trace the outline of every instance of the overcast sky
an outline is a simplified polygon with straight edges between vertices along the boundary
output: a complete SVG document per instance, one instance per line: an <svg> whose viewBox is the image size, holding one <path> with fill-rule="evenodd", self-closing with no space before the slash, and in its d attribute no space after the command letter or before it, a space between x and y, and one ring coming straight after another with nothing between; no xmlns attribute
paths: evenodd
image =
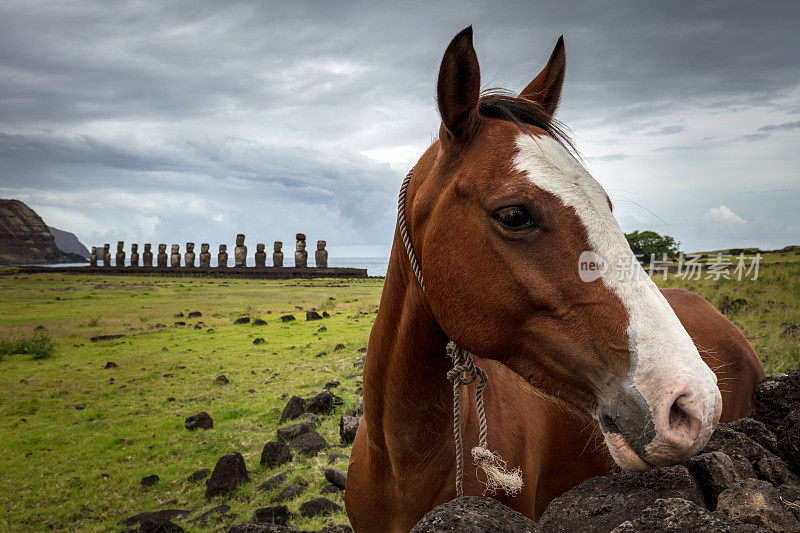
<svg viewBox="0 0 800 533"><path fill-rule="evenodd" d="M310 240L327 239L332 255L388 255L396 216L396 194L403 176L436 135L439 119L435 103L435 78L444 48L456 32L472 23L484 86L521 90L542 67L559 35L565 35L568 71L558 117L570 127L589 170L608 190L623 230L650 229L675 236L687 251L750 245L771 248L800 243L800 2L638 2L374 2L156 2L51 2L4 0L0 5L0 197L24 200L52 226L75 232L87 246L105 242L232 243L237 232L247 233L248 244L283 240L291 251L295 232L305 232Z"/></svg>

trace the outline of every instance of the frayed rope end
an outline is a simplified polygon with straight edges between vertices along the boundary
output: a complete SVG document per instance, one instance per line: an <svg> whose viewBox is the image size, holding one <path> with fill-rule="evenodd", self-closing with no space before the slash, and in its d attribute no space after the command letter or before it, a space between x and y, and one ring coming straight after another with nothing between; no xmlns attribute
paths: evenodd
<svg viewBox="0 0 800 533"><path fill-rule="evenodd" d="M486 486L486 491L493 493L499 489L504 491L507 496L516 496L521 490L523 486L522 474L520 468L516 468L510 472L506 470L506 462L498 455L485 448L477 446L472 449L472 453L474 461L485 473L487 477Z"/></svg>

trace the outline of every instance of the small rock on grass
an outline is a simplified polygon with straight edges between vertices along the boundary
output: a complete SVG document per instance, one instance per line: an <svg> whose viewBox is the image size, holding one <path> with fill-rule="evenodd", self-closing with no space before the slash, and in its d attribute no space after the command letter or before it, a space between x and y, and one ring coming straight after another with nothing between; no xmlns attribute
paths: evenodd
<svg viewBox="0 0 800 533"><path fill-rule="evenodd" d="M188 478L188 482L198 482L204 480L208 477L211 472L211 469L201 469L192 473Z"/></svg>
<svg viewBox="0 0 800 533"><path fill-rule="evenodd" d="M286 322L295 321L296 320L294 316L295 315L287 314L289 315L285 315L281 316L281 320L282 322Z"/></svg>
<svg viewBox="0 0 800 533"><path fill-rule="evenodd" d="M153 474L149 476L142 478L140 483L143 487L148 488L153 486L158 483L160 479L158 475Z"/></svg>
<svg viewBox="0 0 800 533"><path fill-rule="evenodd" d="M139 531L141 533L181 533L185 531L184 529L168 520L163 521L151 519L145 519L140 522Z"/></svg>
<svg viewBox="0 0 800 533"><path fill-rule="evenodd" d="M287 470L272 477L257 487L257 491L263 492L273 490L277 488L282 485L285 481L290 471Z"/></svg>
<svg viewBox="0 0 800 533"><path fill-rule="evenodd" d="M289 444L292 448L297 450L302 454L308 456L312 456L328 447L328 445L324 438L315 431L310 431L299 436L292 440Z"/></svg>
<svg viewBox="0 0 800 533"><path fill-rule="evenodd" d="M296 419L297 417L306 412L306 401L302 398L295 395L290 398L282 412L281 418L279 423L282 424L287 421Z"/></svg>
<svg viewBox="0 0 800 533"><path fill-rule="evenodd" d="M326 516L338 511L342 510L342 507L328 499L323 497L318 497L301 504L300 509L301 515L308 518L323 515L321 516Z"/></svg>
<svg viewBox="0 0 800 533"><path fill-rule="evenodd" d="M320 421L318 416L312 413L303 413L303 414L299 416L297 420L300 420L312 423L315 426L319 425Z"/></svg>
<svg viewBox="0 0 800 533"><path fill-rule="evenodd" d="M250 317L240 317L234 321L234 324L245 324L250 323Z"/></svg>
<svg viewBox="0 0 800 533"><path fill-rule="evenodd" d="M262 344L266 342L264 338L257 338L253 340L253 344L255 345Z"/></svg>
<svg viewBox="0 0 800 533"><path fill-rule="evenodd" d="M325 471L325 477L328 482L337 487L341 490L345 490L346 486L347 478L347 473L341 469L335 468L327 468Z"/></svg>
<svg viewBox="0 0 800 533"><path fill-rule="evenodd" d="M260 318L256 319L252 322L253 327L254 326L262 326L267 325L267 322L264 320Z"/></svg>
<svg viewBox="0 0 800 533"><path fill-rule="evenodd" d="M118 364L112 361L108 361L104 367L104 369L107 369L118 368Z"/></svg>
<svg viewBox="0 0 800 533"><path fill-rule="evenodd" d="M186 429L190 430L201 429L209 429L213 427L213 420L207 412L202 411L194 415L187 417L185 421L185 425Z"/></svg>
<svg viewBox="0 0 800 533"><path fill-rule="evenodd" d="M341 343L339 343L334 347L334 351L340 351L345 349L345 345Z"/></svg>
<svg viewBox="0 0 800 533"><path fill-rule="evenodd" d="M218 385L226 385L230 383L230 381L224 374L215 378L215 384Z"/></svg>
<svg viewBox="0 0 800 533"><path fill-rule="evenodd" d="M305 433L313 431L314 425L310 422L304 422L277 429L277 435L279 441L288 442Z"/></svg>
<svg viewBox="0 0 800 533"><path fill-rule="evenodd" d="M228 493L234 490L241 483L249 480L249 478L243 456L237 452L227 454L219 459L210 478L206 482L207 487L205 492L206 498L211 498L218 495Z"/></svg>
<svg viewBox="0 0 800 533"><path fill-rule="evenodd" d="M283 501L290 500L296 497L306 490L307 484L301 483L290 483L284 487L274 499L274 501Z"/></svg>
<svg viewBox="0 0 800 533"><path fill-rule="evenodd" d="M255 523L270 523L280 525L285 525L288 521L290 514L287 506L283 505L277 505L275 506L268 506L257 509L253 512L252 521Z"/></svg>
<svg viewBox="0 0 800 533"><path fill-rule="evenodd" d="M344 415L340 418L339 431L342 444L348 444L353 443L357 432L360 421L360 417Z"/></svg>
<svg viewBox="0 0 800 533"><path fill-rule="evenodd" d="M222 504L211 509L198 516L194 520L198 522L203 523L208 521L216 515L220 520L230 509L230 505Z"/></svg>
<svg viewBox="0 0 800 533"><path fill-rule="evenodd" d="M288 445L284 443L272 441L268 441L265 445L262 451L260 462L262 466L267 465L270 469L291 461L292 457L291 451Z"/></svg>
<svg viewBox="0 0 800 533"><path fill-rule="evenodd" d="M306 321L320 320L323 318L322 317L318 312L314 311L306 311Z"/></svg>
<svg viewBox="0 0 800 533"><path fill-rule="evenodd" d="M329 390L325 389L309 401L307 405L307 411L318 414L327 414L334 408L334 395Z"/></svg>
<svg viewBox="0 0 800 533"><path fill-rule="evenodd" d="M328 464L331 465L340 460L349 461L349 456L336 452L331 452L328 458Z"/></svg>
<svg viewBox="0 0 800 533"><path fill-rule="evenodd" d="M120 521L119 524L128 526L132 526L140 523L145 520L164 521L169 521L176 518L187 516L192 512L188 510L176 509L165 509L157 511L140 513L127 518Z"/></svg>

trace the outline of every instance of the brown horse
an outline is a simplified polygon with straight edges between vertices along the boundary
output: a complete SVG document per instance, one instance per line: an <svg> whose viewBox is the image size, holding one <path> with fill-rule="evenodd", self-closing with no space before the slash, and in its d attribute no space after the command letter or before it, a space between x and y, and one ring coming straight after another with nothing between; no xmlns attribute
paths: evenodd
<svg viewBox="0 0 800 533"><path fill-rule="evenodd" d="M455 454L453 430L452 387L445 377L452 364L444 355L449 338L471 353L489 377L484 400L490 448L523 474L524 486L517 496L496 495L499 500L535 520L552 499L590 476L606 474L615 462L628 470L681 462L703 448L718 420L747 415L763 368L742 334L704 300L684 291L660 291L641 269L614 218L605 191L575 159L552 117L559 102L565 67L564 47L561 38L543 71L516 98L496 95L480 97L480 75L470 27L457 35L444 53L438 80L438 103L442 121L439 137L416 164L404 204L408 233L425 281L425 292L418 283L397 230L379 311L372 331L364 371L364 413L351 454L345 502L351 523L357 531L407 531L430 509L455 497ZM466 450L478 443L473 384L461 398L462 430ZM583 251L603 260L606 270L596 279L582 282L578 267ZM465 468L464 494L479 495L486 489L473 468ZM724 373L722 397L710 366Z"/></svg>

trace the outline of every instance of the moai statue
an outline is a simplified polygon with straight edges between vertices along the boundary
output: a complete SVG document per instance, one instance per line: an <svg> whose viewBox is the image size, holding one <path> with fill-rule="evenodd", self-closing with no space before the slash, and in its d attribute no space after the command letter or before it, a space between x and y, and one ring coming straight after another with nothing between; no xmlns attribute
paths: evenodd
<svg viewBox="0 0 800 533"><path fill-rule="evenodd" d="M144 267L153 267L153 254L151 250L151 243L144 243L144 251L142 255L142 261Z"/></svg>
<svg viewBox="0 0 800 533"><path fill-rule="evenodd" d="M326 240L317 240L317 249L315 253L315 263L317 268L327 268L328 256L328 252L325 248L326 244Z"/></svg>
<svg viewBox="0 0 800 533"><path fill-rule="evenodd" d="M218 268L227 268L228 264L228 260L227 245L225 244L220 244L219 248L218 259Z"/></svg>
<svg viewBox="0 0 800 533"><path fill-rule="evenodd" d="M172 267L181 267L181 256L179 252L179 245L173 244L171 248L170 265Z"/></svg>
<svg viewBox="0 0 800 533"><path fill-rule="evenodd" d="M131 246L130 267L139 267L139 261L138 244L134 243Z"/></svg>
<svg viewBox="0 0 800 533"><path fill-rule="evenodd" d="M110 244L106 243L103 248L103 266L105 267L109 267L110 265L111 260L110 249Z"/></svg>
<svg viewBox="0 0 800 533"><path fill-rule="evenodd" d="M305 234L301 233L297 233L296 238L295 267L303 268L307 267L308 252L306 250L306 238Z"/></svg>
<svg viewBox="0 0 800 533"><path fill-rule="evenodd" d="M235 267L246 267L247 248L244 244L245 236L244 234L237 234L236 240L235 255Z"/></svg>
<svg viewBox="0 0 800 533"><path fill-rule="evenodd" d="M195 262L194 243L188 242L186 244L186 251L184 255L184 263L186 267L195 267Z"/></svg>
<svg viewBox="0 0 800 533"><path fill-rule="evenodd" d="M124 241L118 241L116 254L115 261L115 267L123 267L125 264L125 253L123 249L124 247Z"/></svg>
<svg viewBox="0 0 800 533"><path fill-rule="evenodd" d="M210 263L211 255L209 251L210 247L208 243L201 243L201 251L199 255L199 266L207 268L210 267Z"/></svg>
<svg viewBox="0 0 800 533"><path fill-rule="evenodd" d="M273 265L275 267L283 267L284 255L282 251L282 241L274 241Z"/></svg>
<svg viewBox="0 0 800 533"><path fill-rule="evenodd" d="M93 267L97 267L98 258L97 255L97 248L98 247L94 246L91 248L90 261L90 266Z"/></svg>
<svg viewBox="0 0 800 533"><path fill-rule="evenodd" d="M257 243L257 250L255 254L255 266L258 267L262 267L262 268L266 266L266 260L265 245L262 243Z"/></svg>
<svg viewBox="0 0 800 533"><path fill-rule="evenodd" d="M167 263L166 244L158 244L157 267L167 267Z"/></svg>

